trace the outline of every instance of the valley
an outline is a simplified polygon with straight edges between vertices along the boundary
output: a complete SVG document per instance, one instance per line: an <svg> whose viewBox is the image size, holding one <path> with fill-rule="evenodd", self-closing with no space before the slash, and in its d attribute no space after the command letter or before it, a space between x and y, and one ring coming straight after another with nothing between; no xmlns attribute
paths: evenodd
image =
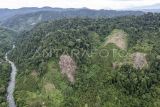
<svg viewBox="0 0 160 107"><path fill-rule="evenodd" d="M2 21L0 31L0 107L80 107L160 107L160 61L159 57L160 53L160 13L151 13L120 11L111 11L82 9L78 9L34 8L32 11L28 9L16 15L7 16L10 21L4 20ZM15 12L20 11L21 10L11 10ZM13 43L16 46L13 48Z"/></svg>
<svg viewBox="0 0 160 107"><path fill-rule="evenodd" d="M12 45L14 40L16 36L16 32L15 32L11 30L9 30L5 28L0 28L0 63L1 61L0 66L0 82L1 80L0 85L0 106L2 107L6 107L8 105L6 96L7 94L8 81L10 80L10 75L12 68L9 62L5 60L7 59L7 57L5 58L7 52L12 49Z"/></svg>
<svg viewBox="0 0 160 107"><path fill-rule="evenodd" d="M10 79L7 89L7 99L9 106L10 107L16 107L16 106L13 93L14 93L15 86L16 82L16 73L17 69L14 63L8 59L8 54L13 50L9 50L6 54L5 56L5 60L11 65L11 70ZM14 44L12 49L16 48L15 47Z"/></svg>

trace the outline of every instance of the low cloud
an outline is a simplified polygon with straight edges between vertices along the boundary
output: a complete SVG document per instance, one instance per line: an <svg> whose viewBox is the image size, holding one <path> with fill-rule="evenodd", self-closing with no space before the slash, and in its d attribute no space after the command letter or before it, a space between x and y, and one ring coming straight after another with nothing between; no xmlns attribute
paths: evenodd
<svg viewBox="0 0 160 107"><path fill-rule="evenodd" d="M122 9L134 7L144 6L156 4L160 3L160 1L158 0L31 0L33 1L25 0L6 0L0 3L0 8L12 8L29 7L40 7L49 6L54 7L71 8L76 8L87 7L93 9Z"/></svg>

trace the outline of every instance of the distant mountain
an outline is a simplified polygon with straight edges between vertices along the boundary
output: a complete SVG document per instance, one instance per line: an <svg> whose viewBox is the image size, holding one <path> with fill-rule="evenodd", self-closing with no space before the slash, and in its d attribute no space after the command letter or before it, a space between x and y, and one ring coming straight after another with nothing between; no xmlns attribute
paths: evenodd
<svg viewBox="0 0 160 107"><path fill-rule="evenodd" d="M60 8L54 8L48 7L38 8L32 7L34 8L24 8L12 10L7 9L5 10L0 10L0 14L2 18L2 15L5 19L6 20L1 20L1 25L5 26L6 27L10 28L14 30L20 31L32 28L34 25L42 21L55 20L55 19L70 18L81 17L98 18L106 18L122 16L127 16L136 15L136 16L144 14L143 12L139 11L123 11L105 10L95 10L84 8L77 9L71 8L66 9ZM8 13L13 13L9 15L3 11L8 11Z"/></svg>
<svg viewBox="0 0 160 107"><path fill-rule="evenodd" d="M58 8L44 7L43 8L31 7L30 8L26 8L12 9L0 9L0 21L2 21L15 15L25 14L34 12L43 11L60 11L64 9Z"/></svg>
<svg viewBox="0 0 160 107"><path fill-rule="evenodd" d="M153 5L146 6L140 7L136 7L131 9L131 10L135 10L137 11L140 10L138 11L151 12L158 12L159 14L160 10L160 4L155 4Z"/></svg>
<svg viewBox="0 0 160 107"><path fill-rule="evenodd" d="M160 9L160 4L156 4L152 5L140 7L143 9Z"/></svg>

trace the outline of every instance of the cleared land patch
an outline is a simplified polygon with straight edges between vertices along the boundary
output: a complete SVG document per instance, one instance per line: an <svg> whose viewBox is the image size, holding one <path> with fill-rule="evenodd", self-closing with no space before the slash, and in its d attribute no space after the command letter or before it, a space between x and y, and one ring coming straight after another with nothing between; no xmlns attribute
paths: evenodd
<svg viewBox="0 0 160 107"><path fill-rule="evenodd" d="M144 53L137 52L135 53L134 53L131 55L133 63L133 66L137 69L141 69L148 65L146 58L146 54Z"/></svg>
<svg viewBox="0 0 160 107"><path fill-rule="evenodd" d="M104 46L105 46L111 43L115 44L116 46L123 50L126 50L127 48L127 33L126 33L122 30L114 29L116 30L112 30L114 31L107 37L107 41L106 41Z"/></svg>
<svg viewBox="0 0 160 107"><path fill-rule="evenodd" d="M77 68L76 65L75 61L69 56L67 55L61 55L60 58L59 64L61 69L61 73L64 74L66 74L70 82L74 83L75 79L74 77L76 69Z"/></svg>

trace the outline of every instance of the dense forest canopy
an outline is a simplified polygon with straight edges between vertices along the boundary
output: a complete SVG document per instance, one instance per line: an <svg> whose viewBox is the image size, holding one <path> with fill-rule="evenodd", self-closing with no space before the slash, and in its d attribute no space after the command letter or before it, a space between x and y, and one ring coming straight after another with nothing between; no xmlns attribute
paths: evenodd
<svg viewBox="0 0 160 107"><path fill-rule="evenodd" d="M4 55L8 50L12 48L12 44L14 40L14 39L16 36L16 32L15 32L11 30L9 30L5 28L0 27L0 63L1 61L4 57Z"/></svg>
<svg viewBox="0 0 160 107"><path fill-rule="evenodd" d="M89 107L160 107L159 99L160 100L159 92L160 88L160 42L159 44L160 38L160 14L149 13L141 16L128 16L112 18L99 18L95 19L89 18L67 18L59 20L42 22L29 31L21 32L17 38L16 43L16 47L10 54L10 58L15 61L18 68L18 71L15 95L17 106L22 107L41 107L45 106L50 107L82 107L80 106ZM75 74L69 76L74 76L76 82L71 83L66 76L61 71L59 60L65 54L70 61L66 61L72 66L74 61L76 64L76 69Z"/></svg>
<svg viewBox="0 0 160 107"><path fill-rule="evenodd" d="M6 92L7 88L10 75L11 70L11 66L6 62L4 57L5 57L6 52L8 52L11 48L12 50L12 45L14 41L15 36L16 38L16 33L14 31L10 30L9 30L5 28L0 27L0 107L5 107L7 106L6 97Z"/></svg>
<svg viewBox="0 0 160 107"><path fill-rule="evenodd" d="M7 106L6 97L6 92L9 79L11 68L9 64L5 62L6 63L2 62L4 63L0 63L0 106L2 107L6 107Z"/></svg>

